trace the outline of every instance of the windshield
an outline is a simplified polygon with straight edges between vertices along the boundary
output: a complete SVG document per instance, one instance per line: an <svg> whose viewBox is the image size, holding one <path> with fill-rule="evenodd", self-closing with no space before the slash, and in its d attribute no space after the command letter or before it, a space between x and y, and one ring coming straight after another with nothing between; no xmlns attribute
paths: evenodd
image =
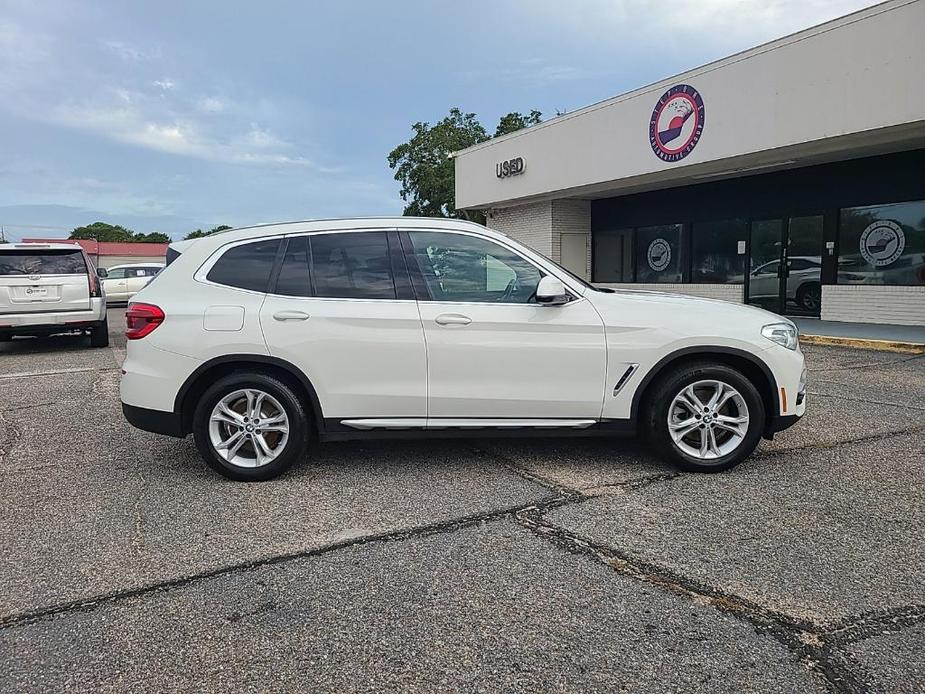
<svg viewBox="0 0 925 694"><path fill-rule="evenodd" d="M81 249L69 250L50 250L38 252L24 249L0 250L0 276L8 275L53 275L86 274L87 270Z"/></svg>

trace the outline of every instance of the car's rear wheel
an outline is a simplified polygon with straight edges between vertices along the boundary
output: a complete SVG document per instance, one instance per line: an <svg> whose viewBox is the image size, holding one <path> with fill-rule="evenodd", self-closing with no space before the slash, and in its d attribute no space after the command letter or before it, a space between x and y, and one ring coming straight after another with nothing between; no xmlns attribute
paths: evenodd
<svg viewBox="0 0 925 694"><path fill-rule="evenodd" d="M236 373L220 379L202 395L194 413L193 430L196 445L208 465L214 470L231 479L243 481L259 481L273 478L285 472L305 452L308 436L308 422L301 402L290 386L267 374L255 373Z"/></svg>
<svg viewBox="0 0 925 694"><path fill-rule="evenodd" d="M109 347L109 335L108 316L100 323L90 329L90 343L91 347L98 348Z"/></svg>
<svg viewBox="0 0 925 694"><path fill-rule="evenodd" d="M684 470L700 472L716 472L729 469L742 461L752 453L760 440L765 421L765 411L762 399L754 384L740 372L726 365L704 362L686 365L674 370L658 383L648 402L647 425L649 437L666 459Z"/></svg>

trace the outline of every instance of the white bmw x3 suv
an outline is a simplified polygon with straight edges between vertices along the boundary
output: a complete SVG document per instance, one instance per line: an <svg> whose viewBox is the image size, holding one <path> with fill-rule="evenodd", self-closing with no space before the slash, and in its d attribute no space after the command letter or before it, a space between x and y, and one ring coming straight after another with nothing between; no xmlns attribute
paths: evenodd
<svg viewBox="0 0 925 694"><path fill-rule="evenodd" d="M129 422L141 429L179 437L192 433L205 462L221 474L237 480L265 480L280 474L305 455L309 439L332 440L366 437L493 435L498 433L643 434L664 457L687 471L724 471L749 456L760 440L794 424L805 411L805 368L795 325L775 314L743 305L642 291L615 291L595 288L534 251L497 232L469 222L436 219L386 218L303 222L242 228L171 246L168 265L127 307L127 352L121 384L122 409Z"/></svg>

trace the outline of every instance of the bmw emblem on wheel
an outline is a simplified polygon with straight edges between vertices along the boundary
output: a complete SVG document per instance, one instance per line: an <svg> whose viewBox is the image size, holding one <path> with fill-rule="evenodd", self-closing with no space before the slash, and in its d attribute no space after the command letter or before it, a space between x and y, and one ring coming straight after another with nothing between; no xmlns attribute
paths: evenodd
<svg viewBox="0 0 925 694"><path fill-rule="evenodd" d="M649 139L653 152L663 161L674 162L684 158L693 150L701 137L705 120L705 107L700 94L690 85L680 84L670 88L661 96L652 113L649 126Z"/></svg>

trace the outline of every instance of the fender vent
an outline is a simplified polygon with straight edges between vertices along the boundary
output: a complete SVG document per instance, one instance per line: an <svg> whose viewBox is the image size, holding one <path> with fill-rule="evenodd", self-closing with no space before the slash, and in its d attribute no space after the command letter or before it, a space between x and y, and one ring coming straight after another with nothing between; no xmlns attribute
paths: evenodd
<svg viewBox="0 0 925 694"><path fill-rule="evenodd" d="M629 380L638 368L639 364L637 363L631 363L620 378L614 388L613 395L616 396Z"/></svg>

